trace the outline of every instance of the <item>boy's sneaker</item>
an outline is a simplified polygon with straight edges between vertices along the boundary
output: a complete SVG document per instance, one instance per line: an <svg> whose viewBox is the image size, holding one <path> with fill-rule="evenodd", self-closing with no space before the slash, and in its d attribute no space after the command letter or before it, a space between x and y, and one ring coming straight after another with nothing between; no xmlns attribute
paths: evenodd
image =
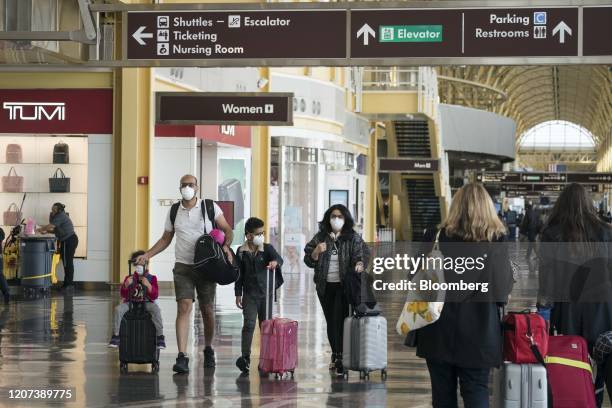
<svg viewBox="0 0 612 408"><path fill-rule="evenodd" d="M240 356L236 361L236 366L240 369L242 373L248 373L250 369L250 358L248 357Z"/></svg>
<svg viewBox="0 0 612 408"><path fill-rule="evenodd" d="M164 335L159 335L161 336L157 336L157 348L160 349L165 349L166 347L165 339Z"/></svg>
<svg viewBox="0 0 612 408"><path fill-rule="evenodd" d="M209 346L205 348L204 353L204 367L211 368L216 366L215 355L214 350Z"/></svg>
<svg viewBox="0 0 612 408"><path fill-rule="evenodd" d="M120 341L120 337L116 335L113 335L108 345L109 348L115 348L119 347Z"/></svg>
<svg viewBox="0 0 612 408"><path fill-rule="evenodd" d="M179 353L174 366L173 367L173 371L177 372L178 373L187 373L189 372L189 368L188 366L189 360L185 355L184 353Z"/></svg>

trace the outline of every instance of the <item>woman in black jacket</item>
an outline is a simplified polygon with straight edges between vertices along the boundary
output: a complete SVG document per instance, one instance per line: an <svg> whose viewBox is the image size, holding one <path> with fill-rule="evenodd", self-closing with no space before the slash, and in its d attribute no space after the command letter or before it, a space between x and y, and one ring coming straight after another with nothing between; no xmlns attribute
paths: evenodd
<svg viewBox="0 0 612 408"><path fill-rule="evenodd" d="M505 227L497 216L493 202L487 192L481 184L470 183L461 188L454 196L447 220L442 224L439 236L439 247L447 264L451 258L456 269L445 269L445 279L447 283L462 281L488 283L488 293L481 290L455 292L447 291L445 304L439 320L416 331L417 355L426 359L432 386L433 408L457 408L457 383L466 408L484 408L489 406L489 394L488 385L490 369L502 363L502 337L498 302L504 303L512 288L512 273L505 236ZM482 262L482 269L461 270L457 267L469 258ZM428 234L431 241L435 238L435 233Z"/></svg>
<svg viewBox="0 0 612 408"><path fill-rule="evenodd" d="M612 330L612 293L612 245L612 227L598 217L593 202L584 187L578 184L570 184L560 195L540 236L541 241L538 301L541 307L553 306L551 314L551 326L561 335L580 335L587 340L591 352L599 334ZM605 367L599 366L596 388L600 391L597 396L598 405L603 401L603 383L609 381L608 392L612 389L612 378L604 380Z"/></svg>
<svg viewBox="0 0 612 408"><path fill-rule="evenodd" d="M344 205L337 204L330 207L325 213L319 224L319 231L305 247L304 261L307 266L315 269L314 280L318 297L326 319L328 339L332 350L332 361L330 365L330 370L335 369L337 374L342 376L344 369L342 365L343 325L344 320L349 314L349 303L345 294L343 284L347 274L355 272L359 273L363 272L369 256L368 250L359 234L354 231L354 221L349 211Z"/></svg>

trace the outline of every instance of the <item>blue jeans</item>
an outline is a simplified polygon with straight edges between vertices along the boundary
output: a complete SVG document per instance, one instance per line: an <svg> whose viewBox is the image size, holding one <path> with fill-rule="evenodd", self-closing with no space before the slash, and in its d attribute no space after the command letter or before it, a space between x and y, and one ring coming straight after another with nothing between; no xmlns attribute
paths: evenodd
<svg viewBox="0 0 612 408"><path fill-rule="evenodd" d="M428 359L427 364L430 375L432 390L432 404L434 408L458 408L457 393L457 380L459 380L460 393L463 399L465 408L489 408L489 378L490 368L481 369L463 368L446 363Z"/></svg>

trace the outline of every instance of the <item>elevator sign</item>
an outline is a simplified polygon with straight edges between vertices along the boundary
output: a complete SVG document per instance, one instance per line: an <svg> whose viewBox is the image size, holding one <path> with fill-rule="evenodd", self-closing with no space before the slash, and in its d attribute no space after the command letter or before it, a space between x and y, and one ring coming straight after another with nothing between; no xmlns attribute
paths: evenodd
<svg viewBox="0 0 612 408"><path fill-rule="evenodd" d="M198 12L128 12L127 59L179 60L190 59L204 60L208 59L309 58L346 58L346 13L341 10L275 10L270 11Z"/></svg>

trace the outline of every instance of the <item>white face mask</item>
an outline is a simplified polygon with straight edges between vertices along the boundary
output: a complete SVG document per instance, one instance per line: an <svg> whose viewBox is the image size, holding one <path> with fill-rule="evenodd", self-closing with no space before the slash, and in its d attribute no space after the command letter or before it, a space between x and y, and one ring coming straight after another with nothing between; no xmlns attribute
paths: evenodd
<svg viewBox="0 0 612 408"><path fill-rule="evenodd" d="M144 266L142 265L136 265L135 270L135 272L142 275L143 273L144 275Z"/></svg>
<svg viewBox="0 0 612 408"><path fill-rule="evenodd" d="M333 231L336 232L342 231L341 230L344 224L344 219L338 218L332 218L330 221L331 226Z"/></svg>
<svg viewBox="0 0 612 408"><path fill-rule="evenodd" d="M195 191L192 187L186 186L188 187L184 187L180 190L181 192L182 198L187 201L190 201L195 195Z"/></svg>
<svg viewBox="0 0 612 408"><path fill-rule="evenodd" d="M262 246L264 242L264 238L263 235L255 235L252 241L254 245L258 247Z"/></svg>

